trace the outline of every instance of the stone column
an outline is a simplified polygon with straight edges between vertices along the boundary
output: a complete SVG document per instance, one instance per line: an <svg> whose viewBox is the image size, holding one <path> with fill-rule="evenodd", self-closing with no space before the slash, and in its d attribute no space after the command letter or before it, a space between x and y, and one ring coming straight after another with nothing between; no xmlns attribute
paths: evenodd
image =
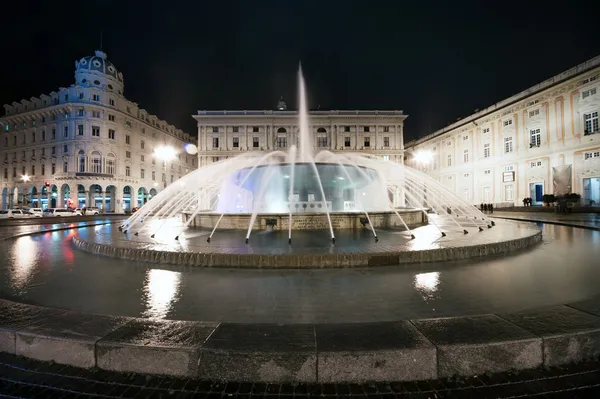
<svg viewBox="0 0 600 399"><path fill-rule="evenodd" d="M57 188L57 206L58 208L62 208L65 207L64 200L64 194L62 190L63 189Z"/></svg>
<svg viewBox="0 0 600 399"><path fill-rule="evenodd" d="M106 213L106 192L104 191L100 193L102 198L101 206L104 213L105 211Z"/></svg>
<svg viewBox="0 0 600 399"><path fill-rule="evenodd" d="M378 133L379 125L375 125L375 131L374 144L374 149L377 150L378 148Z"/></svg>
<svg viewBox="0 0 600 399"><path fill-rule="evenodd" d="M359 126L357 125L355 125L355 149L358 149L359 138L358 129L359 131Z"/></svg>
<svg viewBox="0 0 600 399"><path fill-rule="evenodd" d="M227 133L227 126L224 126L223 129L223 142L220 146L223 144L224 144L224 150L228 150Z"/></svg>

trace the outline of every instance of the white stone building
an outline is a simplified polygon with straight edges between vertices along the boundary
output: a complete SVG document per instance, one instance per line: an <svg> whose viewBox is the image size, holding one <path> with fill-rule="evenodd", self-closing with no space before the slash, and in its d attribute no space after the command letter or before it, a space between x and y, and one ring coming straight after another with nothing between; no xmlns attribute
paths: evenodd
<svg viewBox="0 0 600 399"><path fill-rule="evenodd" d="M199 111L194 116L198 125L198 151L199 165L203 166L221 159L238 155L245 151L270 151L287 148L293 145L298 145L299 134L298 115L297 111L287 111L284 101L280 101L276 110L238 111ZM407 116L401 111L347 111L309 111L309 122L315 152L326 149L336 152L350 151L367 153L397 162L403 162L403 125Z"/></svg>
<svg viewBox="0 0 600 399"><path fill-rule="evenodd" d="M124 84L123 76L100 50L93 56L85 57L76 62L75 84L40 97L4 105L6 115L1 118L0 159L1 164L0 185L2 209L19 206L30 207L99 207L112 212L122 212L141 205L167 185L197 167L196 156L185 154L184 147L186 143L196 143L196 139L146 111L123 96ZM166 162L156 157L154 151L159 148L175 156Z"/></svg>
<svg viewBox="0 0 600 399"><path fill-rule="evenodd" d="M494 203L498 206L523 205L523 198L532 197L534 206L542 204L542 194L576 193L581 195L583 205L600 204L600 135L599 124L600 102L600 60L599 56L558 75L418 140L406 144L406 164L425 171L459 196L473 204Z"/></svg>

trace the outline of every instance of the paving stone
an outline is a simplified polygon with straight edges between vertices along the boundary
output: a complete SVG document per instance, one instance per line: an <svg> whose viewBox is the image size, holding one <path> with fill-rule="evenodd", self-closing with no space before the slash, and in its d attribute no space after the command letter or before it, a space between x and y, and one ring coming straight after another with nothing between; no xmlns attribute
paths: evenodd
<svg viewBox="0 0 600 399"><path fill-rule="evenodd" d="M315 326L318 354L318 378L320 382L330 382L395 381L429 379L437 378L436 349L410 322L402 322L379 323L333 324L321 324Z"/></svg>
<svg viewBox="0 0 600 399"><path fill-rule="evenodd" d="M313 325L292 325L244 324L222 323L210 337L201 349L199 365L199 376L206 379L264 382L286 382L290 381L309 382L316 382L316 367L317 359L314 329Z"/></svg>
<svg viewBox="0 0 600 399"><path fill-rule="evenodd" d="M600 295L592 297L586 300L568 304L568 306L581 310L585 312L593 314L600 317Z"/></svg>
<svg viewBox="0 0 600 399"><path fill-rule="evenodd" d="M54 361L58 363L87 368L96 366L95 346L96 341L132 320L132 318L89 314L68 311L45 318L34 324L25 327L16 333L16 354L44 361Z"/></svg>
<svg viewBox="0 0 600 399"><path fill-rule="evenodd" d="M32 326L43 321L57 316L66 312L63 310L52 309L23 304L5 300L0 300L0 352L4 352L16 354L16 331L20 330L28 326Z"/></svg>
<svg viewBox="0 0 600 399"><path fill-rule="evenodd" d="M136 319L103 338L97 344L97 364L101 369L124 372L134 372L152 374L164 374L182 376L192 376L197 374L198 353L199 349L215 329L217 324L194 322Z"/></svg>
<svg viewBox="0 0 600 399"><path fill-rule="evenodd" d="M599 356L600 352L600 317L592 315L568 306L556 306L545 308L498 315L510 322L543 338L544 365L551 366L578 361Z"/></svg>
<svg viewBox="0 0 600 399"><path fill-rule="evenodd" d="M487 372L499 372L514 369L519 370L538 367L542 364L542 339L527 331L495 315L485 315L481 316L416 320L412 321L416 328L435 344L438 349L438 377L450 377L456 375L475 375Z"/></svg>

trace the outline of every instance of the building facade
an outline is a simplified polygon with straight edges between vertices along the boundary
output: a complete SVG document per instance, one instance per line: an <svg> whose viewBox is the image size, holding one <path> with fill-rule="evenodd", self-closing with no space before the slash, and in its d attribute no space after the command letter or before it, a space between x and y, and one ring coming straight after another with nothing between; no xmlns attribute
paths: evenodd
<svg viewBox="0 0 600 399"><path fill-rule="evenodd" d="M198 164L202 166L249 151L272 151L286 148L299 144L299 133L298 112L288 110L281 100L276 110L252 111L198 111L195 117L198 127ZM314 151L327 150L334 152L359 152L381 157L390 161L403 162L403 125L407 116L401 111L310 111L309 121Z"/></svg>
<svg viewBox="0 0 600 399"><path fill-rule="evenodd" d="M472 204L493 203L497 206L522 205L523 198L532 198L534 205L541 205L543 194L560 194L575 193L580 194L582 205L600 205L600 134L598 118L600 111L600 60L599 56L511 97L414 142L406 143L406 163L429 174L457 195Z"/></svg>
<svg viewBox="0 0 600 399"><path fill-rule="evenodd" d="M5 115L1 118L0 159L2 166L0 185L2 209L17 207L98 207L107 211L119 213L141 205L167 185L196 168L197 162L194 156L184 153L185 143L196 143L196 139L144 110L124 97L124 78L101 50L94 54L76 61L75 84L49 94L4 105ZM158 148L164 149L159 154L168 154L170 159L155 156Z"/></svg>

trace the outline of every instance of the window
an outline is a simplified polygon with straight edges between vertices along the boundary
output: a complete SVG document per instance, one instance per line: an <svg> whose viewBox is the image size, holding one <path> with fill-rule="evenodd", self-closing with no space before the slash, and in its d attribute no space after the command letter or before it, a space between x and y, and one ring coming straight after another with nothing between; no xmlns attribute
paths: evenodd
<svg viewBox="0 0 600 399"><path fill-rule="evenodd" d="M100 118L100 112L98 111L92 111L92 116L95 118Z"/></svg>
<svg viewBox="0 0 600 399"><path fill-rule="evenodd" d="M42 164L41 167L41 175L45 175L45 164Z"/></svg>
<svg viewBox="0 0 600 399"><path fill-rule="evenodd" d="M46 149L45 148L41 148L41 155L44 156L45 155L45 151Z"/></svg>
<svg viewBox="0 0 600 399"><path fill-rule="evenodd" d="M108 115L109 121L110 121L114 122L115 120L115 116L110 114Z"/></svg>
<svg viewBox="0 0 600 399"><path fill-rule="evenodd" d="M65 119L69 119L70 115L67 111L64 115L65 117Z"/></svg>
<svg viewBox="0 0 600 399"><path fill-rule="evenodd" d="M80 173L86 172L85 171L86 165L86 161L85 156L83 151L79 151L79 167L78 169Z"/></svg>
<svg viewBox="0 0 600 399"><path fill-rule="evenodd" d="M156 179L156 175L155 171L152 171L152 180L154 181Z"/></svg>
<svg viewBox="0 0 600 399"><path fill-rule="evenodd" d="M368 126L363 126L363 132L370 132L370 127Z"/></svg>
<svg viewBox="0 0 600 399"><path fill-rule="evenodd" d="M217 137L213 137L212 140L212 147L215 148L219 148L219 138Z"/></svg>
<svg viewBox="0 0 600 399"><path fill-rule="evenodd" d="M465 173L464 172L463 177L466 178L470 177L470 173Z"/></svg>
<svg viewBox="0 0 600 399"><path fill-rule="evenodd" d="M63 147L63 153L67 153L68 151L68 145L65 144Z"/></svg>
<svg viewBox="0 0 600 399"><path fill-rule="evenodd" d="M127 106L126 109L127 113L131 113L131 109L130 106Z"/></svg>
<svg viewBox="0 0 600 399"><path fill-rule="evenodd" d="M105 169L106 167L105 173L113 175L115 172L115 161L114 156L111 155L113 154L110 154L106 157L105 162Z"/></svg>
<svg viewBox="0 0 600 399"><path fill-rule="evenodd" d="M530 130L530 148L535 147L539 147L541 144L541 137L540 128L536 129Z"/></svg>
<svg viewBox="0 0 600 399"><path fill-rule="evenodd" d="M66 173L68 172L68 163L66 160L63 164L63 172Z"/></svg>
<svg viewBox="0 0 600 399"><path fill-rule="evenodd" d="M4 179L8 179L8 169L6 168L4 168Z"/></svg>
<svg viewBox="0 0 600 399"><path fill-rule="evenodd" d="M468 135L464 135L462 138L463 138L463 141L465 141L469 139L469 136Z"/></svg>
<svg viewBox="0 0 600 399"><path fill-rule="evenodd" d="M56 130L54 127L52 130L51 137L52 139L56 139Z"/></svg>
<svg viewBox="0 0 600 399"><path fill-rule="evenodd" d="M31 165L31 175L34 176L35 174L35 165Z"/></svg>
<svg viewBox="0 0 600 399"><path fill-rule="evenodd" d="M145 160L145 156L143 155L141 155L141 162L144 162Z"/></svg>
<svg viewBox="0 0 600 399"><path fill-rule="evenodd" d="M588 152L584 153L584 160L586 160L594 158L600 158L600 151L596 151L592 152Z"/></svg>
<svg viewBox="0 0 600 399"><path fill-rule="evenodd" d="M145 177L145 171L146 170L142 169L140 171L140 176L143 180Z"/></svg>
<svg viewBox="0 0 600 399"><path fill-rule="evenodd" d="M469 161L469 151L465 149L463 152L463 161L464 163L468 163Z"/></svg>
<svg viewBox="0 0 600 399"><path fill-rule="evenodd" d="M584 114L584 117L585 133L588 134L600 131L599 130L598 112L592 112L594 113Z"/></svg>
<svg viewBox="0 0 600 399"><path fill-rule="evenodd" d="M484 145L484 158L489 158L490 156L490 145L491 144L487 143L485 144Z"/></svg>
<svg viewBox="0 0 600 399"><path fill-rule="evenodd" d="M78 116L84 116L84 111L83 109L79 109L78 112Z"/></svg>
<svg viewBox="0 0 600 399"><path fill-rule="evenodd" d="M131 158L131 152L130 151L126 151L126 158Z"/></svg>
<svg viewBox="0 0 600 399"><path fill-rule="evenodd" d="M467 189L462 190L464 191L464 200L466 201L470 201L470 191L471 190Z"/></svg>
<svg viewBox="0 0 600 399"><path fill-rule="evenodd" d="M36 141L36 133L34 132L32 132L32 143L35 143Z"/></svg>
<svg viewBox="0 0 600 399"><path fill-rule="evenodd" d="M128 178L129 177L131 176L131 170L130 166L126 166L125 170L125 174Z"/></svg>
<svg viewBox="0 0 600 399"><path fill-rule="evenodd" d="M513 185L505 185L505 201L513 201Z"/></svg>
<svg viewBox="0 0 600 399"><path fill-rule="evenodd" d="M16 178L17 174L17 168L15 167L13 167L13 178Z"/></svg>
<svg viewBox="0 0 600 399"><path fill-rule="evenodd" d="M109 99L109 104L112 106L116 105L115 104L115 103L114 99L110 98L112 99Z"/></svg>
<svg viewBox="0 0 600 399"><path fill-rule="evenodd" d="M485 169L484 171L484 175L490 175L491 173L491 169Z"/></svg>
<svg viewBox="0 0 600 399"><path fill-rule="evenodd" d="M344 132L350 132L350 126L344 126Z"/></svg>
<svg viewBox="0 0 600 399"><path fill-rule="evenodd" d="M279 136L278 138L277 136L277 147L280 148L286 148L287 146L287 137L283 136Z"/></svg>
<svg viewBox="0 0 600 399"><path fill-rule="evenodd" d="M538 109L536 109L529 112L529 117L531 118L540 114L540 110Z"/></svg>
<svg viewBox="0 0 600 399"><path fill-rule="evenodd" d="M22 166L22 173L20 174L25 175L26 173L26 167L24 166Z"/></svg>
<svg viewBox="0 0 600 399"><path fill-rule="evenodd" d="M130 135L126 135L125 138L125 140L126 144L130 144Z"/></svg>
<svg viewBox="0 0 600 399"><path fill-rule="evenodd" d="M69 135L69 131L68 126L65 126L64 129L64 137L68 137Z"/></svg>
<svg viewBox="0 0 600 399"><path fill-rule="evenodd" d="M92 99L94 101L100 101L100 97L99 94L93 94Z"/></svg>
<svg viewBox="0 0 600 399"><path fill-rule="evenodd" d="M56 172L56 165L57 164L53 163L51 165L51 173L53 176Z"/></svg>
<svg viewBox="0 0 600 399"><path fill-rule="evenodd" d="M255 132L259 132L259 127L257 126L253 126L252 131Z"/></svg>
<svg viewBox="0 0 600 399"><path fill-rule="evenodd" d="M79 94L79 99L84 99L84 93L82 92L80 93Z"/></svg>
<svg viewBox="0 0 600 399"><path fill-rule="evenodd" d="M143 140L141 140L140 145L141 145L141 149L145 149L145 141Z"/></svg>
<svg viewBox="0 0 600 399"><path fill-rule="evenodd" d="M389 155L385 155L382 157L384 161L389 161L390 157Z"/></svg>
<svg viewBox="0 0 600 399"><path fill-rule="evenodd" d="M84 125L77 125L77 129L78 133L79 136L83 136L84 134Z"/></svg>
<svg viewBox="0 0 600 399"><path fill-rule="evenodd" d="M100 137L100 127L98 126L92 126L92 136L95 137Z"/></svg>
<svg viewBox="0 0 600 399"><path fill-rule="evenodd" d="M111 129L109 129L108 132L108 137L109 139L113 139L114 141L115 137L115 130Z"/></svg>
<svg viewBox="0 0 600 399"><path fill-rule="evenodd" d="M46 122L46 117L44 116L41 117L41 122L44 123ZM8 128L8 125L7 126Z"/></svg>
<svg viewBox="0 0 600 399"><path fill-rule="evenodd" d="M5 137L5 141L4 139L5 145L4 143L5 147L8 147L8 137Z"/></svg>
<svg viewBox="0 0 600 399"><path fill-rule="evenodd" d="M531 168L540 167L542 166L542 161L534 161L532 162L531 162L530 166Z"/></svg>
<svg viewBox="0 0 600 399"><path fill-rule="evenodd" d="M17 145L17 137L15 136L13 136L13 145L17 146L15 145Z"/></svg>
<svg viewBox="0 0 600 399"><path fill-rule="evenodd" d="M505 137L504 140L504 149L505 153L509 153L513 152L513 138L512 136L510 137Z"/></svg>
<svg viewBox="0 0 600 399"><path fill-rule="evenodd" d="M258 148L259 146L259 137L253 137L253 148Z"/></svg>
<svg viewBox="0 0 600 399"><path fill-rule="evenodd" d="M509 172L514 171L514 166L510 165L511 166L506 166L505 168L505 172Z"/></svg>
<svg viewBox="0 0 600 399"><path fill-rule="evenodd" d="M383 128L383 132L388 132L390 131L389 126L384 126Z"/></svg>
<svg viewBox="0 0 600 399"><path fill-rule="evenodd" d="M452 157L449 153L447 156L447 166L450 167L452 166Z"/></svg>
<svg viewBox="0 0 600 399"><path fill-rule="evenodd" d="M446 144L448 145L446 146L451 146L452 145L452 141L450 140L449 141L448 140Z"/></svg>
<svg viewBox="0 0 600 399"><path fill-rule="evenodd" d="M483 134L489 133L490 132L490 128L488 126L487 128L483 128L482 131Z"/></svg>
<svg viewBox="0 0 600 399"><path fill-rule="evenodd" d="M364 136L364 146L365 148L370 147L370 137L366 136L365 138Z"/></svg>
<svg viewBox="0 0 600 399"><path fill-rule="evenodd" d="M596 94L597 90L596 88L591 88L593 89L587 90L582 92L582 99L584 99L588 97L592 96Z"/></svg>
<svg viewBox="0 0 600 399"><path fill-rule="evenodd" d="M327 137L325 136L318 136L317 139L317 147L327 147Z"/></svg>
<svg viewBox="0 0 600 399"><path fill-rule="evenodd" d="M233 146L234 148L238 148L239 146L239 137L233 137Z"/></svg>
<svg viewBox="0 0 600 399"><path fill-rule="evenodd" d="M389 145L390 140L389 142L389 137L385 136L387 137L384 137L384 147L389 147L390 143Z"/></svg>
<svg viewBox="0 0 600 399"><path fill-rule="evenodd" d="M239 132L239 128L238 126L234 126L233 125L232 130L234 133L238 133Z"/></svg>
<svg viewBox="0 0 600 399"><path fill-rule="evenodd" d="M131 128L131 126L132 126L130 121L128 119L125 123L126 127Z"/></svg>
<svg viewBox="0 0 600 399"><path fill-rule="evenodd" d="M41 135L41 140L44 141L46 140L46 134L45 130L42 130Z"/></svg>
<svg viewBox="0 0 600 399"><path fill-rule="evenodd" d="M510 125L512 125L513 121L512 119L508 119L503 122L503 126L506 127Z"/></svg>
<svg viewBox="0 0 600 399"><path fill-rule="evenodd" d="M51 154L54 155L55 155L56 151L56 147L52 147Z"/></svg>
<svg viewBox="0 0 600 399"><path fill-rule="evenodd" d="M101 155L97 152L93 152L92 155L92 166L91 164L92 173L94 173L98 174L102 173L102 160Z"/></svg>
<svg viewBox="0 0 600 399"><path fill-rule="evenodd" d="M351 145L351 138L347 136L347 137L344 138L344 146L346 147L350 147Z"/></svg>

